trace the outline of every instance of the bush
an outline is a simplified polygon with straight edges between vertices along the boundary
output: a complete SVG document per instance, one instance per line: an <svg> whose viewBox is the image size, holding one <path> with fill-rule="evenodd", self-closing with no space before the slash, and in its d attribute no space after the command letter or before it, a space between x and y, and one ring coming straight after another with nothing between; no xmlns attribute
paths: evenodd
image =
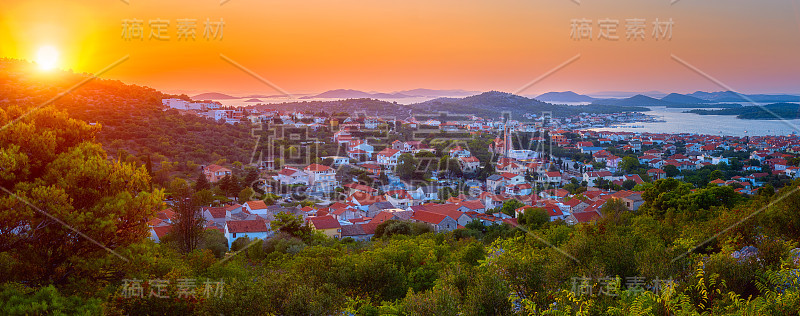
<svg viewBox="0 0 800 316"><path fill-rule="evenodd" d="M246 237L240 237L234 240L234 241L231 245L230 250L234 252L239 251L243 249L249 244L251 243L251 239L250 238L245 236Z"/></svg>
<svg viewBox="0 0 800 316"><path fill-rule="evenodd" d="M100 300L95 298L85 299L75 296L64 297L55 287L51 285L35 290L13 283L7 283L0 286L0 314L5 315L96 315L102 314L103 310Z"/></svg>

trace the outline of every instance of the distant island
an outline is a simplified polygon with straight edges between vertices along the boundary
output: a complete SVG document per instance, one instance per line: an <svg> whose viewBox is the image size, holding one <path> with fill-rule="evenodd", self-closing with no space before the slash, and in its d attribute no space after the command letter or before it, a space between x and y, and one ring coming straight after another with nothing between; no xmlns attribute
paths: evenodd
<svg viewBox="0 0 800 316"><path fill-rule="evenodd" d="M350 99L359 98L374 98L378 99L385 98L407 98L412 97L401 93L372 93L361 91L349 89L338 89L324 92L316 95L301 97L300 99L334 98L346 98Z"/></svg>
<svg viewBox="0 0 800 316"><path fill-rule="evenodd" d="M530 113L539 115L544 112L549 112L555 117L566 117L584 113L596 114L601 113L642 112L650 111L646 107L627 105L599 105L595 104L576 106L553 104L509 93L496 91L490 91L483 93L463 98L440 98L409 105L414 109L425 112L432 112L445 111L453 113L469 114L478 116L495 117L505 112L514 113Z"/></svg>
<svg viewBox="0 0 800 316"><path fill-rule="evenodd" d="M721 103L719 104L713 103L711 104L673 104L665 106L668 108L693 108L697 109L701 108L718 109L741 108L743 105L736 103Z"/></svg>
<svg viewBox="0 0 800 316"><path fill-rule="evenodd" d="M566 91L564 92L552 92L544 93L534 98L537 100L547 102L592 102L597 99L586 95L578 94L572 91Z"/></svg>
<svg viewBox="0 0 800 316"><path fill-rule="evenodd" d="M195 100L217 100L234 99L238 99L238 97L233 96L221 93L211 92L207 93L203 93L190 97Z"/></svg>
<svg viewBox="0 0 800 316"><path fill-rule="evenodd" d="M745 106L741 107L716 110L709 110L699 109L687 111L684 113L692 113L702 115L736 115L736 117L740 119L763 120L797 119L800 119L800 104L792 103L776 103L763 106Z"/></svg>

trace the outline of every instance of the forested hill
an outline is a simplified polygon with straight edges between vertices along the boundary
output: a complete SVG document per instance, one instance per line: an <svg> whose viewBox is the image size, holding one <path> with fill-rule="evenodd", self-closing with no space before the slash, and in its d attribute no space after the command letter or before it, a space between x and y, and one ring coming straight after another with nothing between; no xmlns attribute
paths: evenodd
<svg viewBox="0 0 800 316"><path fill-rule="evenodd" d="M315 113L324 112L330 114L342 112L353 114L363 114L371 116L393 116L402 119L409 118L412 114L417 114L411 107L397 103L368 98L359 98L355 99L336 100L326 101L297 101L278 103L254 105L253 107L259 109L272 109L286 111L310 111Z"/></svg>
<svg viewBox="0 0 800 316"><path fill-rule="evenodd" d="M32 63L11 59L0 59L0 108L18 107L27 110L37 107L60 94L65 94L50 105L66 112L73 118L100 124L102 128L97 137L109 154L115 158L121 156L128 161L143 164L149 156L156 171L156 181L176 171L196 174L197 165L224 159L230 161L247 161L256 141L250 134L250 127L246 125L233 126L190 115L182 115L173 110L163 111L161 99L178 96L167 95L152 88L126 84L115 80L94 79L71 89L91 76L90 74L77 74L69 72L42 72Z"/></svg>
<svg viewBox="0 0 800 316"><path fill-rule="evenodd" d="M762 106L747 106L734 108L715 110L692 110L687 112L702 115L735 115L740 119L776 120L787 119L800 119L800 105L793 103L775 103Z"/></svg>
<svg viewBox="0 0 800 316"><path fill-rule="evenodd" d="M489 117L496 117L505 112L520 114L527 113L539 115L543 112L551 112L554 117L565 117L577 115L583 112L588 113L644 112L649 110L648 108L635 106L605 105L584 105L576 106L552 104L504 92L491 91L477 95L461 98L441 98L410 105L417 110L430 112L443 111ZM522 117L514 117L520 119Z"/></svg>

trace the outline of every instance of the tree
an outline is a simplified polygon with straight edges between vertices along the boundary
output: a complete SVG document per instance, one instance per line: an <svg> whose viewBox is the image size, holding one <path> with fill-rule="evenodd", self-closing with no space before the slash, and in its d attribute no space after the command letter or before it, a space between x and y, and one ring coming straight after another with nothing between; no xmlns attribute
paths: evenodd
<svg viewBox="0 0 800 316"><path fill-rule="evenodd" d="M500 207L499 212L506 214L513 217L515 216L515 210L521 207L525 206L525 204L515 199L510 199L505 201L504 201L503 205Z"/></svg>
<svg viewBox="0 0 800 316"><path fill-rule="evenodd" d="M381 223L376 227L374 236L377 238L386 237L390 237L396 235L418 235L432 231L432 228L428 225L424 223L406 221L396 220L388 220Z"/></svg>
<svg viewBox="0 0 800 316"><path fill-rule="evenodd" d="M675 177L679 175L680 174L680 170L674 165L667 165L663 167L663 171L665 172L667 177Z"/></svg>
<svg viewBox="0 0 800 316"><path fill-rule="evenodd" d="M240 191L238 195L238 200L240 203L244 203L253 200L254 194L255 196L255 192L251 187L247 187Z"/></svg>
<svg viewBox="0 0 800 316"><path fill-rule="evenodd" d="M546 223L550 221L550 215L545 209L539 208L530 207L523 210L525 212L521 214L518 220L519 223L526 226L530 229L537 229Z"/></svg>
<svg viewBox="0 0 800 316"><path fill-rule="evenodd" d="M176 218L170 233L170 238L175 244L178 250L183 253L189 253L197 249L204 232L204 219L197 206L188 186L187 186L177 194L175 209Z"/></svg>
<svg viewBox="0 0 800 316"><path fill-rule="evenodd" d="M640 167L640 165L639 161L636 157L630 156L625 156L619 164L618 167L626 173L633 173L636 169Z"/></svg>
<svg viewBox="0 0 800 316"><path fill-rule="evenodd" d="M657 217L661 216L669 210L676 211L679 207L679 198L689 193L692 186L682 182L673 178L658 179L642 193L642 197L645 202L639 209L646 213Z"/></svg>
<svg viewBox="0 0 800 316"><path fill-rule="evenodd" d="M388 185L389 184L389 180L388 176L385 172L381 172L379 176L378 177L379 182L384 185Z"/></svg>
<svg viewBox="0 0 800 316"><path fill-rule="evenodd" d="M418 162L410 153L405 153L400 155L396 169L397 175L402 179L407 181L412 179L417 171L417 166Z"/></svg>
<svg viewBox="0 0 800 316"><path fill-rule="evenodd" d="M478 177L479 180L484 181L490 176L495 173L495 167L493 163L487 162L485 166L480 170Z"/></svg>
<svg viewBox="0 0 800 316"><path fill-rule="evenodd" d="M226 175L219 181L218 185L221 191L228 197L235 196L240 192L239 185L238 181L236 177L232 175Z"/></svg>
<svg viewBox="0 0 800 316"><path fill-rule="evenodd" d="M629 212L630 211L623 200L614 198L607 201L600 210L604 217L602 218L606 221L618 224L622 223L624 219L628 218Z"/></svg>
<svg viewBox="0 0 800 316"><path fill-rule="evenodd" d="M223 258L225 254L228 250L228 243L227 239L221 231L214 229L208 229L203 232L201 243L201 248L210 250L217 258Z"/></svg>
<svg viewBox="0 0 800 316"><path fill-rule="evenodd" d="M197 192L205 190L210 190L211 186L207 179L205 175L201 172L198 177L195 183L194 188L195 192Z"/></svg>
<svg viewBox="0 0 800 316"><path fill-rule="evenodd" d="M193 196L195 201L196 205L200 206L209 205L214 201L214 196L211 190L205 189L207 190L203 190L195 192Z"/></svg>
<svg viewBox="0 0 800 316"><path fill-rule="evenodd" d="M239 237L232 242L231 245L230 250L234 252L240 251L244 249L247 245L251 243L251 239L247 236L242 236L244 237Z"/></svg>
<svg viewBox="0 0 800 316"><path fill-rule="evenodd" d="M719 179L724 180L725 180L725 178L724 173L720 170L713 170L709 175L708 179L711 181Z"/></svg>
<svg viewBox="0 0 800 316"><path fill-rule="evenodd" d="M622 187L626 190L631 190L635 187L637 183L633 180L629 179L623 182Z"/></svg>
<svg viewBox="0 0 800 316"><path fill-rule="evenodd" d="M122 261L110 251L142 241L148 234L147 223L161 207L164 196L163 191L150 189L151 178L144 166L137 167L126 162L109 160L103 148L93 141L100 128L68 118L65 113L49 108L43 108L22 116L25 111L6 107L0 113L0 158L0 185L6 189L0 192L0 252L8 255L3 264L11 267L13 274L0 276L4 280L12 279L35 285L46 283L63 284L74 278L93 279L112 278Z"/></svg>
<svg viewBox="0 0 800 316"><path fill-rule="evenodd" d="M150 155L147 155L145 159L145 166L148 173L151 177L154 175L153 170L152 163Z"/></svg>
<svg viewBox="0 0 800 316"><path fill-rule="evenodd" d="M272 231L278 231L287 235L295 237L300 238L307 236L310 232L310 228L308 226L304 226L303 223L302 217L287 213L281 212L275 215L275 220L270 222L270 227Z"/></svg>
<svg viewBox="0 0 800 316"><path fill-rule="evenodd" d="M246 171L247 172L242 184L243 187L248 187L253 188L254 183L259 179L259 175L257 169L252 167L248 167Z"/></svg>

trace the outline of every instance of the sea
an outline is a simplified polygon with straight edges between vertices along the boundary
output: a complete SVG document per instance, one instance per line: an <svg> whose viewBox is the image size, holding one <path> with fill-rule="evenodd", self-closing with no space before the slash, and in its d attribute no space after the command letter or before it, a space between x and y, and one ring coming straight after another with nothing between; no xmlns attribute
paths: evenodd
<svg viewBox="0 0 800 316"><path fill-rule="evenodd" d="M597 131L622 131L642 133L687 133L711 135L749 136L780 135L800 134L800 120L747 120L739 119L734 115L701 115L690 113L683 113L695 108L668 108L661 106L647 106L651 110L644 113L655 117L656 122L641 122L624 124L610 127L594 128L590 129ZM259 98L260 102L244 102L249 99L239 99L217 100L224 105L231 106L244 106L248 105L305 101L331 101L337 99L319 99L315 98L309 99L302 99L296 98L292 100L285 97L277 98ZM412 97L414 98L386 99L384 100L401 104L410 104L434 99L430 97ZM576 102L552 102L554 103L572 105L584 105L588 103ZM765 105L769 103L758 104L754 105ZM742 104L746 106L753 104Z"/></svg>
<svg viewBox="0 0 800 316"><path fill-rule="evenodd" d="M690 113L683 113L693 108L668 108L661 106L648 107L651 111L644 113L654 116L657 122L648 122L630 123L612 127L594 128L595 131L622 131L642 133L686 133L712 135L746 136L787 135L800 133L800 120L751 120L739 119L734 115L701 115Z"/></svg>

